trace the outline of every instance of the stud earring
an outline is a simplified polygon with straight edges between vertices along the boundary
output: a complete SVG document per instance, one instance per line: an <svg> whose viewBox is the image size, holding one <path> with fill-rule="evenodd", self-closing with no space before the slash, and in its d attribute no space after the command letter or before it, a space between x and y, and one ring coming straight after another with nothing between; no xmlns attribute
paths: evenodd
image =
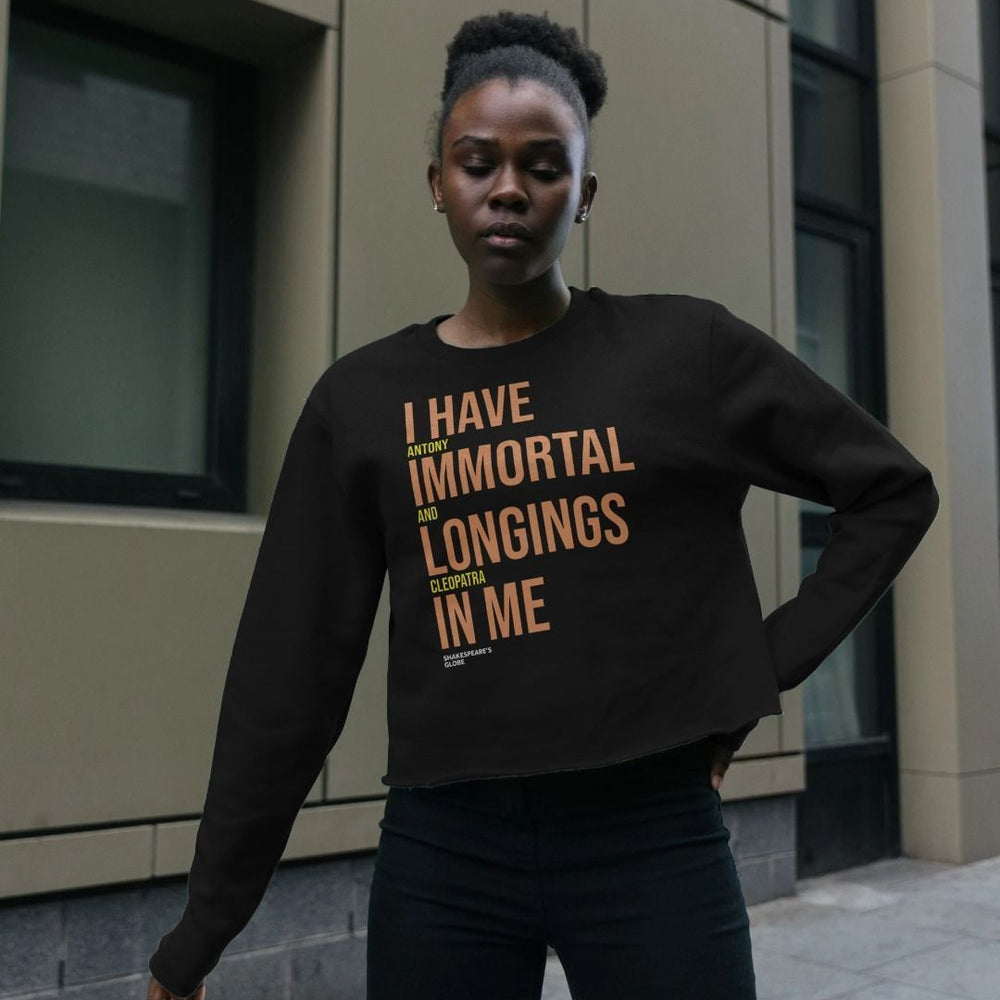
<svg viewBox="0 0 1000 1000"><path fill-rule="evenodd" d="M441 207L440 206L437 202L433 202L433 209L436 213L441 211Z"/></svg>
<svg viewBox="0 0 1000 1000"><path fill-rule="evenodd" d="M581 212L577 214L576 219L577 223L582 223L586 221L588 217L588 212Z"/></svg>

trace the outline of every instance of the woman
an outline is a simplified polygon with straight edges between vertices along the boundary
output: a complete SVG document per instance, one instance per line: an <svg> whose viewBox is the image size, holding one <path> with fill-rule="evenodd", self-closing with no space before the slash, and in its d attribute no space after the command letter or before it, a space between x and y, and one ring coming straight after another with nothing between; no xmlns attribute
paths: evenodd
<svg viewBox="0 0 1000 1000"><path fill-rule="evenodd" d="M341 357L316 381L291 437L233 648L185 913L151 959L150 999L205 993L204 977L259 904L299 809L343 726L387 567L391 586L388 792L371 890L367 941L369 1000L538 999L550 943L559 953L574 999L750 1000L756 993L747 914L723 821L719 788L730 759L762 716L781 713L779 694L804 680L875 605L927 530L939 505L930 473L882 425L764 333L712 300L681 294L619 295L567 287L558 262L572 225L586 223L598 188L589 164L589 125L606 94L601 60L573 32L534 15L498 14L465 22L451 44L428 179L435 211L443 214L469 275L468 297L459 312L412 325ZM832 538L798 594L762 621L739 514L750 483L831 505Z"/></svg>

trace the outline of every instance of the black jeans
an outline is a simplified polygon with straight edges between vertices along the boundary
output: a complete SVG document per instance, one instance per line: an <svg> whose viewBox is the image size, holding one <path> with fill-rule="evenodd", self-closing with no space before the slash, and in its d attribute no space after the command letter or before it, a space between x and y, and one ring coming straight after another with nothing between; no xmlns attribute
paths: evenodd
<svg viewBox="0 0 1000 1000"><path fill-rule="evenodd" d="M549 943L559 955L574 1000L756 1000L756 991L747 912L723 821L720 796L710 785L711 744L705 740L610 766L521 777L465 781L426 788L389 788L370 892L367 940L367 1000L539 1000Z"/></svg>

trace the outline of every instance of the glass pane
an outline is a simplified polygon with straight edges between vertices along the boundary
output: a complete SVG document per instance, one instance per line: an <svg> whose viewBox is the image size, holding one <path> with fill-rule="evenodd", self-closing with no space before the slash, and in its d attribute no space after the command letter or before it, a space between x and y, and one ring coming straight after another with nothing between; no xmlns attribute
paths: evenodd
<svg viewBox="0 0 1000 1000"><path fill-rule="evenodd" d="M846 394L850 396L850 331L853 320L853 251L849 244L797 229L795 237L796 283L796 354L823 378ZM829 513L833 508L806 500L800 500L801 510Z"/></svg>
<svg viewBox="0 0 1000 1000"><path fill-rule="evenodd" d="M3 214L0 223L0 457L8 460L196 474L205 472L205 431L208 390L213 104L212 79L195 70L16 17L11 21L3 174Z"/></svg>
<svg viewBox="0 0 1000 1000"><path fill-rule="evenodd" d="M792 100L794 173L796 190L822 197L858 210L862 209L864 195L861 163L860 86L856 79L792 52Z"/></svg>
<svg viewBox="0 0 1000 1000"><path fill-rule="evenodd" d="M797 337L795 353L823 378L846 394L851 396L851 330L854 314L854 252L851 244L798 229L795 236ZM878 733L877 722L877 671L872 663L874 617L867 616L802 684L806 746L852 740ZM803 577L814 572L823 547L804 544L801 551L801 572ZM800 499L800 512L828 515L834 508Z"/></svg>
<svg viewBox="0 0 1000 1000"><path fill-rule="evenodd" d="M982 61L984 115L986 122L994 128L1000 130L1000 0L980 0L980 30Z"/></svg>
<svg viewBox="0 0 1000 1000"><path fill-rule="evenodd" d="M853 740L876 735L881 731L877 723L877 670L866 653L874 649L874 616L870 614L857 626L803 683L804 740L807 747ZM814 573L822 548L803 546L801 568L803 576Z"/></svg>
<svg viewBox="0 0 1000 1000"><path fill-rule="evenodd" d="M855 58L860 57L859 34L859 0L789 0L789 25L792 31L826 47Z"/></svg>

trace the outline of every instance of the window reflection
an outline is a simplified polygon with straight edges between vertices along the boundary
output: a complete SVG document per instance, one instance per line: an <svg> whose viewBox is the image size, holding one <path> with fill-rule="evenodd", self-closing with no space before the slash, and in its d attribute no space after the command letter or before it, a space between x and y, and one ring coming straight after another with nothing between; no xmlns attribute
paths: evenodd
<svg viewBox="0 0 1000 1000"><path fill-rule="evenodd" d="M198 70L16 16L11 19L3 162L4 209L0 232L0 456L6 461L185 474L202 474L206 466L212 239L213 80Z"/></svg>
<svg viewBox="0 0 1000 1000"><path fill-rule="evenodd" d="M789 0L789 25L792 31L826 47L855 58L860 57L858 0Z"/></svg>
<svg viewBox="0 0 1000 1000"><path fill-rule="evenodd" d="M864 208L864 189L861 165L861 94L858 80L847 74L793 53L792 58L794 172L796 192L814 195L859 211Z"/></svg>

